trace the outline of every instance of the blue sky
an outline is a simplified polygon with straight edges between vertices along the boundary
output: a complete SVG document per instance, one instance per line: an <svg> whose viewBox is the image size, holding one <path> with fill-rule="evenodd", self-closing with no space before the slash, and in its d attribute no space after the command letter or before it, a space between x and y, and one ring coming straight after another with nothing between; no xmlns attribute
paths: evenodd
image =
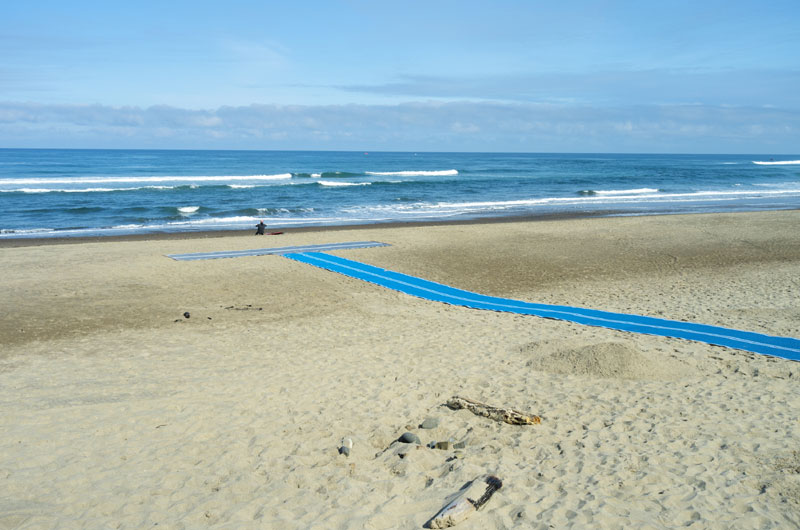
<svg viewBox="0 0 800 530"><path fill-rule="evenodd" d="M794 154L800 149L800 1L545 2L532 0L488 2L469 1L385 2L370 1L226 2L108 2L27 0L0 4L0 147L299 149L568 152L684 152Z"/></svg>

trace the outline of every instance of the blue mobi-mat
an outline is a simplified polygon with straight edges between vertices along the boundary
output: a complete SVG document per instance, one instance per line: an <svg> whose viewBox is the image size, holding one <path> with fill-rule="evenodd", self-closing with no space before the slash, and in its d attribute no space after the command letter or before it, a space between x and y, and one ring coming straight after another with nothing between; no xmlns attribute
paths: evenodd
<svg viewBox="0 0 800 530"><path fill-rule="evenodd" d="M387 244L373 241L360 241L356 242L334 243L313 245L280 247L276 247L230 251L204 252L200 253L178 254L172 254L166 256L178 261L193 261L214 259L244 257L267 255L281 255L296 252L331 250L340 250L384 246L388 246Z"/></svg>
<svg viewBox="0 0 800 530"><path fill-rule="evenodd" d="M483 295L451 287L404 274L391 271L321 252L289 252L283 254L288 258L428 300L477 309L524 314L629 332L692 340L796 361L800 361L800 339L774 336L714 326L650 317L563 306L531 303Z"/></svg>

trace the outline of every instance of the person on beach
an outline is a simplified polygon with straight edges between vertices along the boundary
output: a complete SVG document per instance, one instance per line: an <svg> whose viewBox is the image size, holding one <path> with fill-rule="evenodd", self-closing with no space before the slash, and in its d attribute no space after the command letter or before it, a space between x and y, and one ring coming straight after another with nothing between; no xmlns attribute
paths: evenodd
<svg viewBox="0 0 800 530"><path fill-rule="evenodd" d="M256 235L264 235L266 226L263 222L263 220L261 220L256 226L257 230L255 234Z"/></svg>

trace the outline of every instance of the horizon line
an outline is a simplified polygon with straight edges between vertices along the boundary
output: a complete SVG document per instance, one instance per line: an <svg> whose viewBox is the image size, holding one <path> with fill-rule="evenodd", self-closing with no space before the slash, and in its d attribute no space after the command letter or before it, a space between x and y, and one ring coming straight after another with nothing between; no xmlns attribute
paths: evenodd
<svg viewBox="0 0 800 530"><path fill-rule="evenodd" d="M710 156L800 156L800 154L751 152L747 153L717 152L674 152L642 151L634 152L612 151L472 151L409 150L331 149L266 149L244 148L157 148L135 147L0 147L0 151L15 150L103 151L197 151L220 152L286 152L309 153L315 152L322 153L362 153L367 156L371 153L394 154L415 154L419 153L430 154L480 154L545 155L645 155L693 156L705 155Z"/></svg>

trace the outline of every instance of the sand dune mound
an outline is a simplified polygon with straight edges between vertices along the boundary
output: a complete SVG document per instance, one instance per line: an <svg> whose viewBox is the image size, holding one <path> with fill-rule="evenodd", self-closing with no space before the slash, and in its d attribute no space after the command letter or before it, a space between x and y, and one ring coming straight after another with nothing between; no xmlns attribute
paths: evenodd
<svg viewBox="0 0 800 530"><path fill-rule="evenodd" d="M523 352L531 354L532 359L526 364L533 369L558 374L577 375L600 378L639 379L676 379L688 374L688 367L680 361L670 358L654 359L643 353L632 344L625 342L605 342L579 345L567 342L558 344L546 343L533 343L523 347Z"/></svg>

